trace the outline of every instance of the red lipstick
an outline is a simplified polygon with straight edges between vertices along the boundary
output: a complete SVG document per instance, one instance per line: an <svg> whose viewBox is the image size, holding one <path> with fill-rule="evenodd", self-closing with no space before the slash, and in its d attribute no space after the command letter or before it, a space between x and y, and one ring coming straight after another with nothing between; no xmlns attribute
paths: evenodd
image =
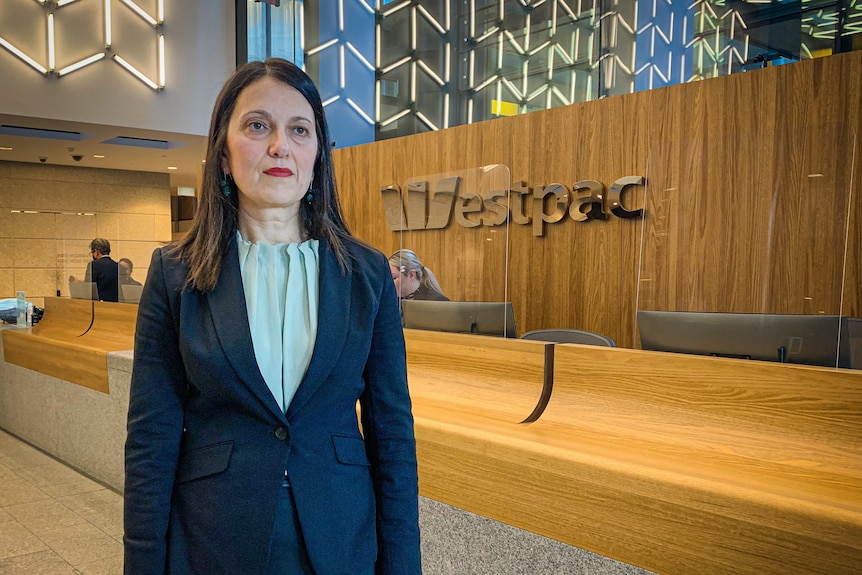
<svg viewBox="0 0 862 575"><path fill-rule="evenodd" d="M275 177L289 177L293 175L292 169L286 168L274 167L264 171L265 174Z"/></svg>

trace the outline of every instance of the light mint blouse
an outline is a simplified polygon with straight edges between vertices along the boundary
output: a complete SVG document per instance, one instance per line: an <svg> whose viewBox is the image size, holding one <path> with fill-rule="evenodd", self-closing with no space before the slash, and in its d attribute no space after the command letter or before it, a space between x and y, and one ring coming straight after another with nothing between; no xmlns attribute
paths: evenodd
<svg viewBox="0 0 862 575"><path fill-rule="evenodd" d="M260 371L279 405L285 413L309 365L317 333L319 268L318 240L308 240L302 243L272 244L248 242L237 232L240 266L254 351Z"/></svg>

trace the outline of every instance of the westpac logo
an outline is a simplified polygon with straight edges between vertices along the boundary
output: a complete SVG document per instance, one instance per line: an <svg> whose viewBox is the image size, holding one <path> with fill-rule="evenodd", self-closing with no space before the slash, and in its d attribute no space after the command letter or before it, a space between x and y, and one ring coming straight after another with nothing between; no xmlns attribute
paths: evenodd
<svg viewBox="0 0 862 575"><path fill-rule="evenodd" d="M603 184L595 180L581 180L568 187L564 184L554 183L542 186L528 186L523 181L510 186L507 167L499 166L504 169L488 178L489 167L435 176L409 178L403 189L397 185L388 185L380 188L387 226L394 232L444 229L449 225L453 215L460 226L468 228L497 226L505 224L509 218L515 224L532 226L533 234L538 237L544 234L546 224L559 222L568 217L575 221L606 220L610 216L626 219L642 217L643 209L626 209L622 202L623 193L633 187L643 185L644 179L640 176L624 176L614 181L607 193Z"/></svg>

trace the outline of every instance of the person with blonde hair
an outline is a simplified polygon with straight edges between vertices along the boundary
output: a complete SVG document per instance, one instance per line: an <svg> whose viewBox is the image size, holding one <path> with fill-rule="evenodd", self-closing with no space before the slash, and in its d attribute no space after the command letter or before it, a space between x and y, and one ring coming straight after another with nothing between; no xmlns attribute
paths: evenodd
<svg viewBox="0 0 862 575"><path fill-rule="evenodd" d="M400 249L390 256L389 263L393 281L395 285L398 296L402 299L450 301L443 293L432 271L423 265L413 250L405 249Z"/></svg>

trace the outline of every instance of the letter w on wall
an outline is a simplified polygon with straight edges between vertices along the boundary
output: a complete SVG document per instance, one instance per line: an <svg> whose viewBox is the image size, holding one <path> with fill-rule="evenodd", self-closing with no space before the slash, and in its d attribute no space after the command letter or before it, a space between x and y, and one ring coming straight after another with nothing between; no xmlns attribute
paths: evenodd
<svg viewBox="0 0 862 575"><path fill-rule="evenodd" d="M393 231L420 230L441 229L446 227L450 220L460 178L454 177L439 179L435 190L429 190L428 181L408 181L405 185L406 195L398 185L393 185L381 188L381 192L387 226Z"/></svg>

